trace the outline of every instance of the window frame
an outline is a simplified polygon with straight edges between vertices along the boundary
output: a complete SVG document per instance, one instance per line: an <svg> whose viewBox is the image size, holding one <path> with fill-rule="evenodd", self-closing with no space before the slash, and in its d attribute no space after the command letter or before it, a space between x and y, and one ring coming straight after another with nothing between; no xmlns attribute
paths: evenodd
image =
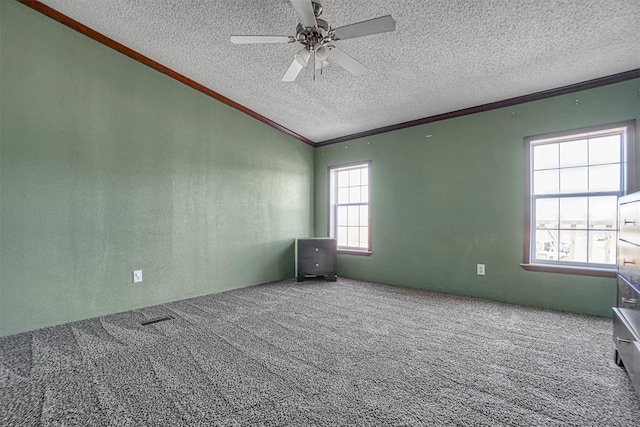
<svg viewBox="0 0 640 427"><path fill-rule="evenodd" d="M624 121L543 134L524 137L525 203L524 234L524 246L522 268L529 271L533 271L604 277L616 277L617 271L616 263L610 267L584 265L577 265L570 263L540 263L533 260L531 250L532 240L536 231L533 221L533 203L536 199L533 194L532 187L533 181L532 176L533 172L532 157L532 142L553 139L562 143L562 139L570 140L574 137L591 133L611 131L621 128L625 129L621 150L621 160L620 164L622 168L621 179L622 178L620 195L628 194L634 191L635 185L635 120ZM566 197L559 193L558 198ZM618 229L616 225L616 242Z"/></svg>
<svg viewBox="0 0 640 427"><path fill-rule="evenodd" d="M335 165L330 165L327 169L327 198L328 202L327 231L327 236L337 240L337 208L339 204L333 202L334 193L337 199L337 188L332 188L332 175L340 170L362 167L366 166L368 174L368 201L366 204L368 207L368 222L367 226L368 240L368 248L363 248L345 247L337 246L337 254L343 254L365 256L370 256L372 253L372 205L371 201L372 191L372 176L371 172L372 168L372 160L367 160Z"/></svg>

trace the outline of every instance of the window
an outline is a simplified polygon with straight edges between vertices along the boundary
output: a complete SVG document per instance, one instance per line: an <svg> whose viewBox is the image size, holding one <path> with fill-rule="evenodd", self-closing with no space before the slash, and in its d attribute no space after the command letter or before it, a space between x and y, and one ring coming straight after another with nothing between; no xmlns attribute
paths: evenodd
<svg viewBox="0 0 640 427"><path fill-rule="evenodd" d="M338 250L352 253L369 254L371 250L370 205L370 177L371 162L332 167L329 167L329 236L337 239Z"/></svg>
<svg viewBox="0 0 640 427"><path fill-rule="evenodd" d="M633 123L628 122L556 134L525 138L528 174L527 191L527 237L524 266L537 265L549 267L568 267L567 272L581 272L578 270L614 270L616 263L617 224L617 197L625 194L627 182L632 182L626 160L631 158Z"/></svg>

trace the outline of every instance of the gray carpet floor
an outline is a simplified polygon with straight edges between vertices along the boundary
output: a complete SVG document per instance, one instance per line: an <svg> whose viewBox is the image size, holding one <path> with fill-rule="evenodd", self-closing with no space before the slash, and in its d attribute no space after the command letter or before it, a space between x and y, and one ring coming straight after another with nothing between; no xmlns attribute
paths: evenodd
<svg viewBox="0 0 640 427"><path fill-rule="evenodd" d="M344 279L335 283L314 281L297 284L291 279L38 330L0 339L0 425L159 426L201 425L374 426L503 426L639 426L640 403L624 370L614 365L610 319L576 315ZM165 316L172 319L143 326L143 322Z"/></svg>

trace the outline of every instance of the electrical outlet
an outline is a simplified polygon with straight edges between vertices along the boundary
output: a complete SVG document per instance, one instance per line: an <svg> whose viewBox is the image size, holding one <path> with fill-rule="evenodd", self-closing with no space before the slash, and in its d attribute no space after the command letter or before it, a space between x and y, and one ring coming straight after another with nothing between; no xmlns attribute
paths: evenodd
<svg viewBox="0 0 640 427"><path fill-rule="evenodd" d="M133 273L133 283L139 283L143 281L142 270L134 270Z"/></svg>
<svg viewBox="0 0 640 427"><path fill-rule="evenodd" d="M477 264L477 275L485 276L485 264Z"/></svg>

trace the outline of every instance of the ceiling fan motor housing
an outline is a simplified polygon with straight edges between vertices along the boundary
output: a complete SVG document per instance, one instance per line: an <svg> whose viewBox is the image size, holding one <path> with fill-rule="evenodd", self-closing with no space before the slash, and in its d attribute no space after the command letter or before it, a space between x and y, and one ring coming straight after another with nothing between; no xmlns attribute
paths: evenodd
<svg viewBox="0 0 640 427"><path fill-rule="evenodd" d="M298 24L296 30L296 40L306 46L312 47L318 44L322 44L329 41L331 28L327 21L320 19L316 19L317 25L315 28L305 28L302 24Z"/></svg>

